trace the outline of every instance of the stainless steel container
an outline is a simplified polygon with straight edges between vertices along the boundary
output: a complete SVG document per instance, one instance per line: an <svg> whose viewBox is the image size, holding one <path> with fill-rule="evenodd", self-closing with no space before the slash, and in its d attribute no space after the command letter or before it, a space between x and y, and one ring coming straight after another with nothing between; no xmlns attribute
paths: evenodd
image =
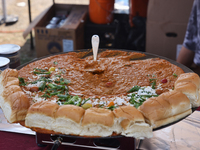
<svg viewBox="0 0 200 150"><path fill-rule="evenodd" d="M0 70L2 71L9 67L10 60L8 58L4 57L0 57Z"/></svg>
<svg viewBox="0 0 200 150"><path fill-rule="evenodd" d="M2 44L4 45L0 45L0 57L5 57L9 59L10 61L9 67L13 69L19 66L20 66L20 56L19 54L20 46L13 44Z"/></svg>

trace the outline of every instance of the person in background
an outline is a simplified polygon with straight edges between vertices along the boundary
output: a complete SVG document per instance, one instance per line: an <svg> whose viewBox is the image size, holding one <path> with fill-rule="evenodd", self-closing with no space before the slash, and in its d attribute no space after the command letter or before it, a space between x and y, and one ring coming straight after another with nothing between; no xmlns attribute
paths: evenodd
<svg viewBox="0 0 200 150"><path fill-rule="evenodd" d="M183 43L183 45L180 51L178 56L177 61L178 62L192 69L194 69L192 70L200 75L200 0L194 0L192 9L189 20L185 36Z"/></svg>

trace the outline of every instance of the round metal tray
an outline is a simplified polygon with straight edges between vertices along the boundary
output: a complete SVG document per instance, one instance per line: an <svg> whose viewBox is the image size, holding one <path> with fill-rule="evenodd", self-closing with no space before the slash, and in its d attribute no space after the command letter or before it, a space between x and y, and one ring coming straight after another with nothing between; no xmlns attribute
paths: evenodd
<svg viewBox="0 0 200 150"><path fill-rule="evenodd" d="M108 49L110 50L117 50L129 52L137 52L145 54L147 56L137 59L133 59L136 60L141 60L153 58L157 58L164 59L177 66L183 69L183 71L187 73L188 72L194 72L191 69L175 61L162 56L159 56L157 55L144 52L129 50L119 49ZM62 52L64 53L59 53L53 54L39 58L37 58L16 68L18 70L31 63L37 61L51 56L58 55L66 53L69 53L67 52ZM82 50L72 51L69 52L85 52L87 53L81 58L85 58L85 57L93 55L92 49L80 49ZM185 117L181 119L172 123L166 125L155 129L153 131L159 130L172 125L182 120L187 117ZM120 138L124 136L120 135L115 135L117 136L103 137L91 137L93 138L101 139L116 138ZM86 137L70 135L62 135L60 136L64 136L72 138L90 138L90 137ZM100 53L104 51L109 50L107 49L99 49L98 53ZM196 108L193 108L192 111L196 110Z"/></svg>

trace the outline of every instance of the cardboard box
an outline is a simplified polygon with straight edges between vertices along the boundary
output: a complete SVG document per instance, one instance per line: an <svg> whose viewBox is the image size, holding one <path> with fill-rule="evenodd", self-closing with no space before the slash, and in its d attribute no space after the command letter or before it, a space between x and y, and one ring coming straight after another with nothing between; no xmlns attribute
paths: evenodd
<svg viewBox="0 0 200 150"><path fill-rule="evenodd" d="M192 7L193 1L189 0L149 0L148 9L147 19L147 23L146 30L147 28L146 37L146 52L155 54L166 57L171 59L176 60L176 49L178 44L182 44L184 39L185 34L188 22Z"/></svg>
<svg viewBox="0 0 200 150"><path fill-rule="evenodd" d="M84 24L86 20L86 16L88 11L88 6L86 5L75 5L59 4L55 4L45 10L32 22L24 33L25 38L34 26L35 38L35 46L37 57L40 57L45 56L51 54L62 52L66 52L84 48ZM52 28L50 29L46 28L46 26L52 18L56 16L56 14L66 14L64 13L69 13L63 25L58 28Z"/></svg>

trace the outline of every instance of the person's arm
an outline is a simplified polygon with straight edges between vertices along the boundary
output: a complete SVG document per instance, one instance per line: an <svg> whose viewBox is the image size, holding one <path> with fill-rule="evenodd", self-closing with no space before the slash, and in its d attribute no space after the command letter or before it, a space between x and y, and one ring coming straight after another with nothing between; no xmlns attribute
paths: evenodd
<svg viewBox="0 0 200 150"><path fill-rule="evenodd" d="M191 67L192 63L193 65L193 61L195 53L195 52L188 49L183 46L182 47L178 56L177 61L177 62L182 64L188 67Z"/></svg>
<svg viewBox="0 0 200 150"><path fill-rule="evenodd" d="M190 16L188 23L186 32L185 37L183 43L183 45L177 59L177 63L178 62L188 67L191 67L192 64L194 59L195 53L199 48L198 47L199 35L198 37L199 30L198 25L200 21L197 15L200 11L200 0L194 0L194 1Z"/></svg>

